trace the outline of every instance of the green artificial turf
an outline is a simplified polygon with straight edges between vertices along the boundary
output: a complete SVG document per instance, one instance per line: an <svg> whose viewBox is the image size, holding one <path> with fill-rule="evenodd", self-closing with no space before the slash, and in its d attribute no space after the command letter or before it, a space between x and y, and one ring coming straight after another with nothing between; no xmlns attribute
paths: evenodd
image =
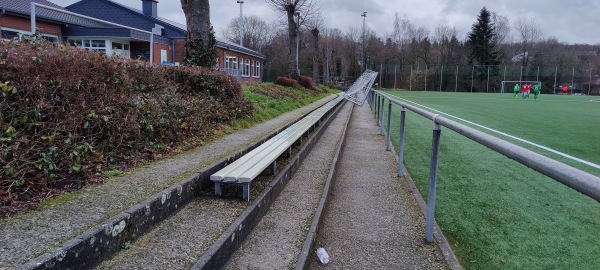
<svg viewBox="0 0 600 270"><path fill-rule="evenodd" d="M600 203L454 132L442 127L442 133L437 187L436 218L463 266L468 269L600 269ZM600 163L599 144L593 141L600 138L600 123L596 120L600 115L600 102L590 102L593 97L543 95L538 101L515 99L510 94L487 94L416 92L399 91L389 93L468 120L557 150L596 163ZM404 161L407 168L422 194L426 197L431 153L432 121L407 111L406 135ZM399 110L395 105L393 116L392 140L397 150ZM598 170L568 160L570 165L598 174ZM527 146L532 150L564 162L564 158ZM494 135L511 142L515 141L499 135Z"/></svg>

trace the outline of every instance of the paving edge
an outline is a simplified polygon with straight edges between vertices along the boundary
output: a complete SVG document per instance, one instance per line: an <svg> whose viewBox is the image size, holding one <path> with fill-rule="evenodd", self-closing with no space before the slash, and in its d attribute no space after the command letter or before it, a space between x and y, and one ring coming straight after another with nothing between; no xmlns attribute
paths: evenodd
<svg viewBox="0 0 600 270"><path fill-rule="evenodd" d="M314 250L316 237L317 237L319 230L322 226L323 216L326 210L326 206L328 199L334 175L340 161L341 152L346 144L346 134L349 122L353 112L354 105L353 104L347 118L345 121L342 133L341 140L338 144L333 161L332 161L323 192L309 230L304 242L303 247L297 258L295 269L298 270L308 269L310 262L309 257L311 253L311 250Z"/></svg>
<svg viewBox="0 0 600 270"><path fill-rule="evenodd" d="M301 164L308 155L323 133L330 124L346 102L344 99L337 105L328 116L327 120L316 133L310 136L306 143L290 161L289 163L261 193L225 231L213 245L205 252L191 269L219 269L223 267L242 244L253 229L257 225L284 188L299 168Z"/></svg>
<svg viewBox="0 0 600 270"><path fill-rule="evenodd" d="M39 256L22 265L20 269L88 269L98 265L103 261L111 257L120 251L124 244L132 242L164 220L171 216L195 198L202 189L212 187L214 183L209 179L211 175L255 148L311 112L307 112L301 117L281 128L277 129L236 153L226 157L206 167L196 174L160 192L148 199L135 205L77 236L58 247L54 248L46 253ZM265 191L273 188L269 185ZM330 101L336 97L328 97ZM308 142L303 149L310 144ZM296 163L296 169L300 166Z"/></svg>

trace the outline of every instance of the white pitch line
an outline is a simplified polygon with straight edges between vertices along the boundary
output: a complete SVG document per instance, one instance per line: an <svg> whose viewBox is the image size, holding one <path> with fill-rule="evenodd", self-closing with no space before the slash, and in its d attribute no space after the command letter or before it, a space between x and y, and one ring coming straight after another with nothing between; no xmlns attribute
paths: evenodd
<svg viewBox="0 0 600 270"><path fill-rule="evenodd" d="M600 170L600 165L578 158L538 144L532 142L509 134L484 126L461 118L454 116L432 108L423 105L415 102L410 101L406 99L397 97L400 99L405 101L427 109L456 119L470 124L490 131L525 143L539 148L550 152L581 163L595 168Z"/></svg>

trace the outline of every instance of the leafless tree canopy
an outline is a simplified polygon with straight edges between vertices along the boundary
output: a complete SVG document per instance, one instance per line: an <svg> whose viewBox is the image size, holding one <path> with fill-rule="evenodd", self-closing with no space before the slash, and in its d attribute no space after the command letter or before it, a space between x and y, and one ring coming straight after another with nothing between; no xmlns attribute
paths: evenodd
<svg viewBox="0 0 600 270"><path fill-rule="evenodd" d="M298 49L297 38L300 26L305 22L315 18L319 13L318 0L267 0L272 6L276 10L284 14L287 21L288 29L289 46L288 50L289 56L289 63L288 68L289 76L293 78L298 78L299 74L299 70L297 68L297 64L295 52Z"/></svg>
<svg viewBox="0 0 600 270"><path fill-rule="evenodd" d="M243 42L244 46L256 51L261 51L270 41L273 35L272 30L266 22L256 15L248 15L244 17L243 24L244 31ZM232 19L225 31L222 33L225 38L234 43L239 43L240 39L239 34L240 29L239 25L240 17Z"/></svg>
<svg viewBox="0 0 600 270"><path fill-rule="evenodd" d="M515 29L517 33L517 41L521 49L520 52L522 53L521 57L523 66L527 66L532 55L532 50L534 49L534 45L541 40L543 34L541 30L537 24L535 20L529 19L519 19L515 25Z"/></svg>

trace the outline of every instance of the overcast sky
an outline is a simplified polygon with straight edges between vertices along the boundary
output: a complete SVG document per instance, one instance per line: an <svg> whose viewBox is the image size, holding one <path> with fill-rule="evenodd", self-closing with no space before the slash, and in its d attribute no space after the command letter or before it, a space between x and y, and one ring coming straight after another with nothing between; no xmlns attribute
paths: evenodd
<svg viewBox="0 0 600 270"><path fill-rule="evenodd" d="M362 12L367 11L366 25L381 36L392 32L395 13L407 18L418 27L422 26L433 32L436 26L445 25L456 28L459 33L459 38L464 38L476 19L479 12L484 5L491 11L507 17L512 25L520 18L535 19L544 33L544 37L556 37L559 41L571 44L577 43L600 44L600 0L500 0L496 1L458 0L401 0L320 0L320 4L327 26L331 28L338 28L345 31L351 26L360 28L362 24ZM236 0L210 0L211 20L218 37L232 19L239 17L239 5ZM243 9L244 14L251 14L259 16L268 22L275 21L279 16L265 0L244 0ZM185 17L181 8L180 0L158 0L158 16L185 24ZM142 4L141 0L113 0L121 4L141 10ZM49 0L59 5L66 6L79 1L77 0Z"/></svg>

